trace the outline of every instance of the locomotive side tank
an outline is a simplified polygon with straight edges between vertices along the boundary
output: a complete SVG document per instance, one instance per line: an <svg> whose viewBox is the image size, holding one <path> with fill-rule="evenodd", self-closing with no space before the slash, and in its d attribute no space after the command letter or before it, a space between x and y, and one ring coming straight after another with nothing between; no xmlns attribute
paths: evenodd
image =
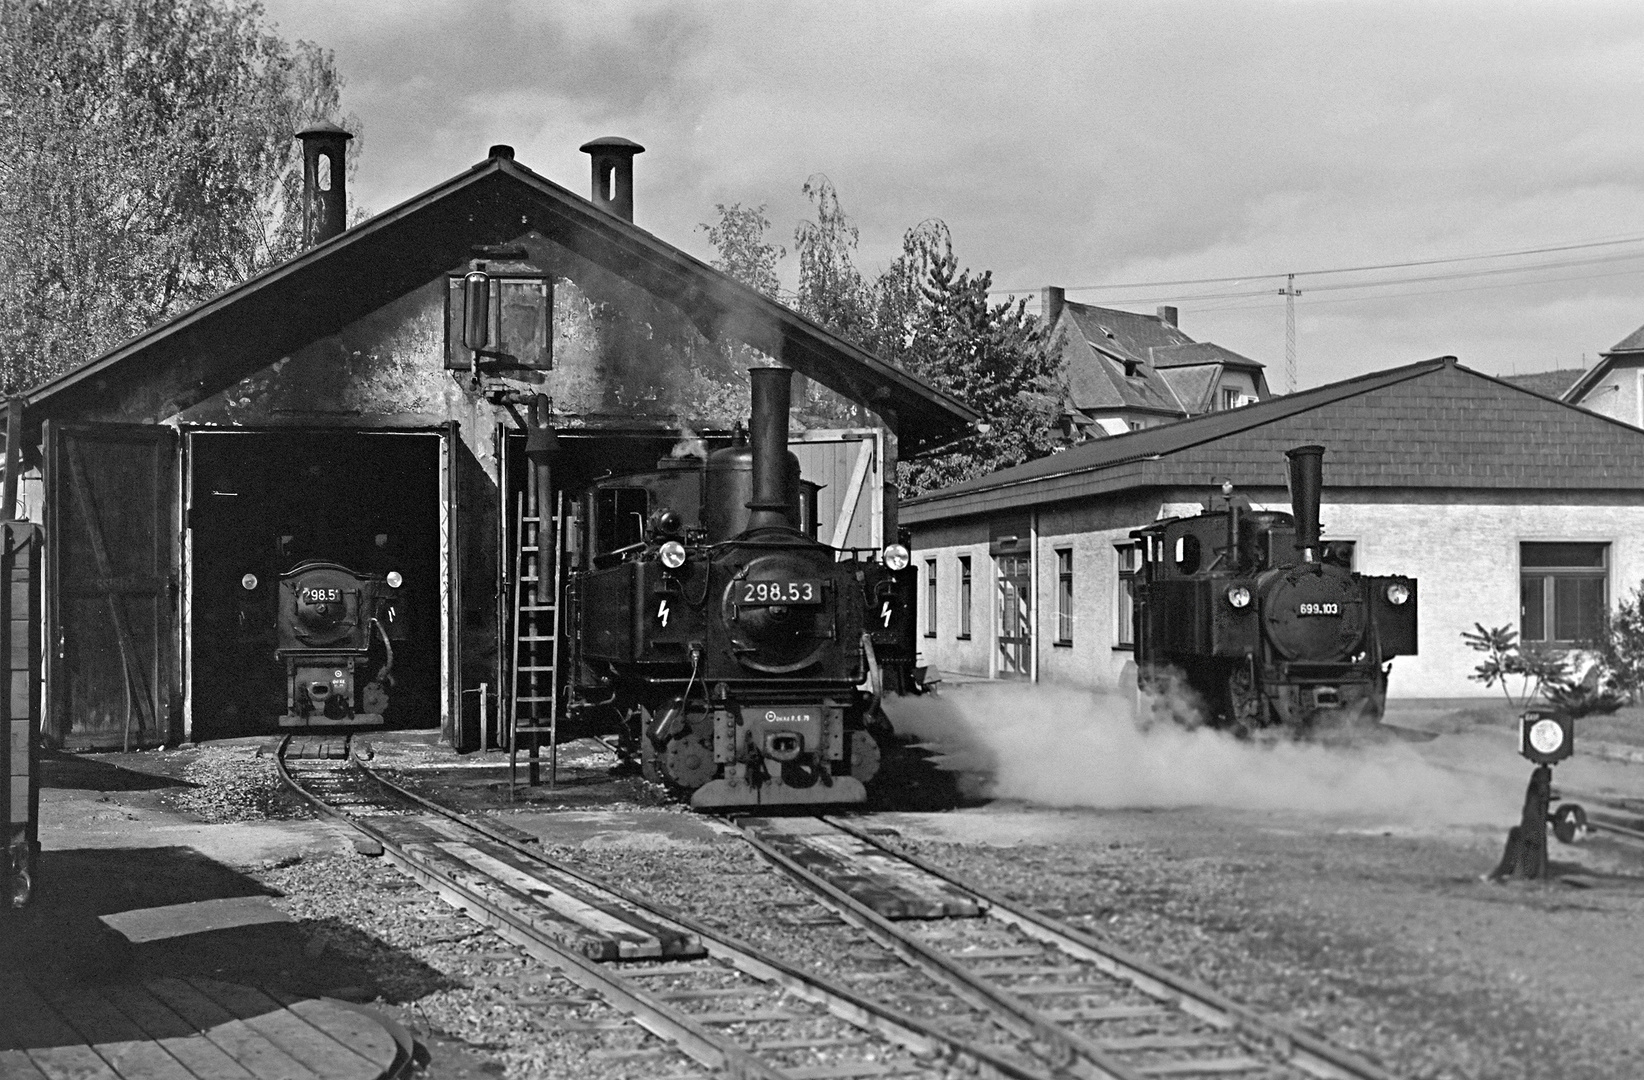
<svg viewBox="0 0 1644 1080"><path fill-rule="evenodd" d="M878 738L889 735L877 702L885 680L878 648L912 658L912 568L900 544L865 559L815 541L815 487L801 481L797 462L786 449L790 373L781 369L754 369L751 445L734 445L700 458L667 461L657 471L601 480L584 495L585 567L569 575L571 674L567 716L576 730L616 724L649 776L686 795L699 808L797 804L861 803L879 764Z"/></svg>
<svg viewBox="0 0 1644 1080"><path fill-rule="evenodd" d="M1307 445L1287 452L1293 514L1257 510L1228 483L1198 516L1165 520L1131 534L1141 543L1143 564L1135 592L1136 660L1141 684L1161 688L1174 672L1185 678L1211 723L1245 733L1277 725L1302 733L1334 724L1379 720L1384 710L1389 669L1394 656L1416 654L1417 599L1415 579L1401 575L1373 576L1353 572L1346 548L1322 542L1319 519L1324 447Z"/></svg>

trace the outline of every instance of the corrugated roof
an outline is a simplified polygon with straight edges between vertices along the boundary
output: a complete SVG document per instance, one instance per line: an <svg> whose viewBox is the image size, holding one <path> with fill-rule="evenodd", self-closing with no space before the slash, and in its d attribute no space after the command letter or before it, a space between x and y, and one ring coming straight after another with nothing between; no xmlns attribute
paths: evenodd
<svg viewBox="0 0 1644 1080"><path fill-rule="evenodd" d="M846 396L892 418L905 454L934 447L963 435L978 416L964 405L638 227L507 158L491 158L423 193L22 395L31 438L37 435L40 418L96 415L136 396L160 410L179 411L462 265L476 244L505 244L532 228L616 275L678 306L708 334L724 332Z"/></svg>
<svg viewBox="0 0 1644 1080"><path fill-rule="evenodd" d="M1284 449L1309 443L1325 444L1330 487L1414 487L1467 489L1578 489L1633 490L1644 488L1644 432L1584 409L1564 404L1461 366L1447 357L1383 371L1244 407L1089 443L903 503L901 518L907 525L1031 506L1137 488L1209 484L1212 477L1232 476L1243 485L1284 485Z"/></svg>

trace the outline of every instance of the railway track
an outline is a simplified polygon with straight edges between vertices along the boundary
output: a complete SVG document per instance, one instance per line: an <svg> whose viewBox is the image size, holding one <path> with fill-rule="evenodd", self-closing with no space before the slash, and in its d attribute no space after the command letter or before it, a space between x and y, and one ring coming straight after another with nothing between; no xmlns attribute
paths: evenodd
<svg viewBox="0 0 1644 1080"><path fill-rule="evenodd" d="M805 933L826 939L842 962L835 980L822 978L659 904L544 856L505 826L452 812L399 787L350 754L342 761L288 760L282 745L280 773L310 801L359 829L410 877L667 1042L700 1067L746 1077L984 1076L1137 1080L1165 1077L1237 1077L1255 1080L1391 1080L1389 1074L1362 1059L942 871L841 820L804 818L737 820L742 835L812 900ZM614 1045L604 1056L633 1058L661 1077L666 1049Z"/></svg>
<svg viewBox="0 0 1644 1080"><path fill-rule="evenodd" d="M750 843L827 906L915 969L951 988L955 995L995 1015L1005 1029L1030 1042L1069 1075L1121 1080L1163 1077L1336 1078L1340 1080L1391 1080L1390 1074L1365 1059L1223 997L1212 990L956 876L842 820L743 819L739 822ZM877 860L890 862L889 878L921 874L974 905L980 917L928 921L887 916L878 888L855 868ZM917 1013L926 996L911 980L881 983L885 999Z"/></svg>
<svg viewBox="0 0 1644 1080"><path fill-rule="evenodd" d="M504 828L449 811L392 783L353 756L288 758L289 738L275 757L282 778L310 803L359 830L406 874L509 942L616 1009L702 1067L743 1078L802 1080L879 1076L896 1077L998 1076L1019 1080L1051 1080L1059 1074L1022 1056L1010 1057L877 1000L792 966L692 919L542 856ZM666 1053L650 1047L613 1048L603 1056L644 1061L648 1075L682 1078L694 1074L660 1072Z"/></svg>

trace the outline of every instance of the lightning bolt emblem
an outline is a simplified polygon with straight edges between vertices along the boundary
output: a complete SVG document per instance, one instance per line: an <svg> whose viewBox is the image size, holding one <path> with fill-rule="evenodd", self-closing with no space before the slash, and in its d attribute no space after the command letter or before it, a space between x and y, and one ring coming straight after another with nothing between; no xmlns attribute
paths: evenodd
<svg viewBox="0 0 1644 1080"><path fill-rule="evenodd" d="M888 628L892 615L891 605L889 601L885 601L882 606L881 617L885 628Z"/></svg>
<svg viewBox="0 0 1644 1080"><path fill-rule="evenodd" d="M670 616L670 611L667 599L663 599L659 604L657 615L659 619L661 626L666 627Z"/></svg>

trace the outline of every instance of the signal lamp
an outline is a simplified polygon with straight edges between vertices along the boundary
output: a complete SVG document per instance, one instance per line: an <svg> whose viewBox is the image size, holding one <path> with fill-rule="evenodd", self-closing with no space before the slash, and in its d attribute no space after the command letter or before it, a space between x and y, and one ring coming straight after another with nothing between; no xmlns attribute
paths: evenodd
<svg viewBox="0 0 1644 1080"><path fill-rule="evenodd" d="M1565 716L1556 716L1546 712L1531 710L1521 716L1520 749L1521 755L1538 764L1552 764L1570 757L1573 753L1574 735L1573 719Z"/></svg>
<svg viewBox="0 0 1644 1080"><path fill-rule="evenodd" d="M1406 603L1410 598L1410 590L1408 586L1399 582L1395 582L1388 585L1386 589L1386 597L1389 603L1396 606L1400 606Z"/></svg>
<svg viewBox="0 0 1644 1080"><path fill-rule="evenodd" d="M1241 585L1236 585L1227 590L1226 597L1231 606L1236 609L1244 609L1250 604L1252 597L1249 589Z"/></svg>
<svg viewBox="0 0 1644 1080"><path fill-rule="evenodd" d="M248 591L252 591L256 589L259 583L258 579L255 574L247 573L241 579L241 584L244 589Z"/></svg>
<svg viewBox="0 0 1644 1080"><path fill-rule="evenodd" d="M391 571L386 576L386 584L391 588L399 588L403 583L403 577L398 571Z"/></svg>
<svg viewBox="0 0 1644 1080"><path fill-rule="evenodd" d="M909 550L901 544L893 543L885 548L883 554L883 561L885 566L892 571L899 571L904 569L910 564L911 558Z"/></svg>
<svg viewBox="0 0 1644 1080"><path fill-rule="evenodd" d="M662 544L658 551L660 560L666 568L677 570L686 563L686 550L683 544L677 541L671 540Z"/></svg>

